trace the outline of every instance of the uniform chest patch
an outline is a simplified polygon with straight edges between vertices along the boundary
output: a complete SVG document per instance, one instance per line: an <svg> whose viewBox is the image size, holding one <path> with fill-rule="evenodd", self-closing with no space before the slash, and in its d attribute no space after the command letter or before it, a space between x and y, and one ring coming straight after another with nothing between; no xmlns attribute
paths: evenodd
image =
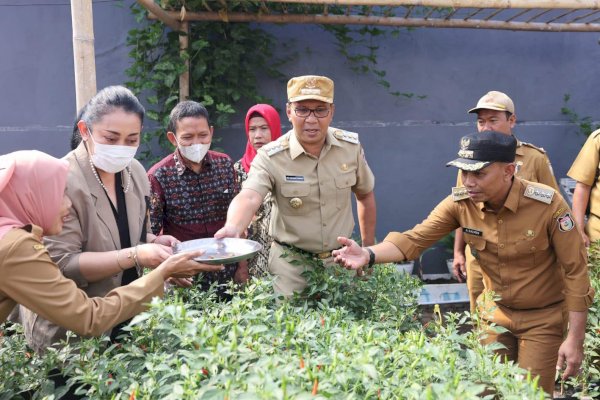
<svg viewBox="0 0 600 400"><path fill-rule="evenodd" d="M524 196L544 203L549 204L551 203L555 192L553 189L548 188L544 188L530 184L525 188Z"/></svg>
<svg viewBox="0 0 600 400"><path fill-rule="evenodd" d="M557 218L558 226L560 231L562 232L566 232L570 231L574 228L575 224L569 212L568 212L562 216Z"/></svg>
<svg viewBox="0 0 600 400"><path fill-rule="evenodd" d="M304 176L290 175L286 175L284 179L288 182L304 182Z"/></svg>
<svg viewBox="0 0 600 400"><path fill-rule="evenodd" d="M452 198L454 202L459 201L464 199L469 198L468 192L466 188L467 187L460 186L462 187L453 187L452 190Z"/></svg>
<svg viewBox="0 0 600 400"><path fill-rule="evenodd" d="M463 227L463 233L481 237L483 232L472 228Z"/></svg>

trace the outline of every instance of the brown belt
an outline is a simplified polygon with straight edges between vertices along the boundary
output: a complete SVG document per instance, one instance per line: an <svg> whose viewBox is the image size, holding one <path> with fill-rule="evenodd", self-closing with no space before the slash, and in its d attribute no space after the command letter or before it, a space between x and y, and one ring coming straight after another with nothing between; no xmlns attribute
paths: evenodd
<svg viewBox="0 0 600 400"><path fill-rule="evenodd" d="M304 250L292 245L282 242L275 240L274 240L277 244L285 248L287 248L294 251L309 257L321 260L332 257L332 251L328 251L319 253L315 253Z"/></svg>

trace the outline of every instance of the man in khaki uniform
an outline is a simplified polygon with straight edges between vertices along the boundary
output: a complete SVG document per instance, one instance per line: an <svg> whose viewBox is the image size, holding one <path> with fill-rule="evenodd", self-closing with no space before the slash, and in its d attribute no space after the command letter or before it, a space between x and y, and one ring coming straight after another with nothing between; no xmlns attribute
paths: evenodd
<svg viewBox="0 0 600 400"><path fill-rule="evenodd" d="M573 216L578 226L586 229L579 229L586 246L590 246L590 240L595 241L600 239L600 184L598 171L600 170L600 129L591 133L567 174L568 176L577 181L573 197ZM585 215L589 204L589 215L587 223L585 225Z"/></svg>
<svg viewBox="0 0 600 400"><path fill-rule="evenodd" d="M518 141L512 136L490 131L463 136L458 159L447 163L462 170L463 188L456 189L434 209L424 222L403 233L391 232L381 244L367 248L359 247L355 242L343 237L337 240L346 247L333 252L336 261L352 270L368 264L415 259L425 250L446 234L460 227L472 253L481 266L485 287L483 301L478 304L483 322L494 323L507 329L503 334L489 329L486 342L498 341L507 347L499 352L540 377L540 384L546 392L553 393L555 370L564 368L563 379L577 374L582 361L587 310L593 299L594 293L588 277L586 250L572 218L570 209L560 194L548 186L524 180L515 176L515 152Z"/></svg>
<svg viewBox="0 0 600 400"><path fill-rule="evenodd" d="M507 94L497 91L490 91L480 98L476 106L467 112L477 114L477 127L479 132L491 130L512 136L512 130L516 123L516 117L514 103ZM522 142L517 139L515 162L516 167L515 176L534 182L539 182L558 190L557 183L553 174L550 162L544 150L528 143ZM466 275L470 301L471 311L475 312L476 306L475 301L484 288L481 271L477 261L469 251L465 252L466 245L463 237L462 230L457 230L455 234L454 255L454 274L461 283ZM460 171L457 177L457 187L463 187Z"/></svg>
<svg viewBox="0 0 600 400"><path fill-rule="evenodd" d="M374 243L376 212L374 192L374 177L367 163L357 134L330 127L334 112L333 96L334 84L331 79L321 76L300 76L290 80L287 86L288 102L285 111L294 129L260 149L252 163L248 176L241 191L233 200L229 208L225 225L214 237L238 237L243 234L267 193L272 192L273 204L270 232L274 239L269 256L269 270L276 278L274 284L275 292L288 296L307 287L301 274L305 268L290 264L293 257L281 258L282 253L288 248L327 263L332 261L331 250L338 248L337 239L339 235L350 236L354 226L350 193L355 193L362 242L369 245Z"/></svg>

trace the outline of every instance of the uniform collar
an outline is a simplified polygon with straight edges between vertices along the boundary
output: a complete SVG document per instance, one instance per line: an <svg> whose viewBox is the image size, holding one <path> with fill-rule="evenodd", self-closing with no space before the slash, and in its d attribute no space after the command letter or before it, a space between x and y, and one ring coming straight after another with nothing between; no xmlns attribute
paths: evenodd
<svg viewBox="0 0 600 400"><path fill-rule="evenodd" d="M517 139L516 155L522 156L524 155L524 151L522 147L522 143L519 139L515 137L516 141ZM514 135L513 136L514 138Z"/></svg>
<svg viewBox="0 0 600 400"><path fill-rule="evenodd" d="M502 212L502 209L506 208L514 213L517 211L520 197L521 193L520 186L521 188L521 181L518 177L514 177L508 195L502 208L498 213ZM484 202L478 202L477 205L478 209L483 213L487 212L491 212L486 207Z"/></svg>
<svg viewBox="0 0 600 400"><path fill-rule="evenodd" d="M516 213L518 208L521 191L521 181L518 177L514 177L509 193L503 207L508 209L514 213Z"/></svg>
<svg viewBox="0 0 600 400"><path fill-rule="evenodd" d="M187 160L180 154L179 149L176 149L173 154L173 156L178 176L184 175L183 174L187 168L192 172L194 172L192 168L189 165L190 162ZM212 162L212 158L209 150L201 162L201 171L206 168L210 168Z"/></svg>
<svg viewBox="0 0 600 400"><path fill-rule="evenodd" d="M298 140L293 129L285 135L289 135L289 141L290 155L292 159L296 158L301 154L305 153L308 155ZM323 146L321 154L325 154L331 146L341 146L340 142L333 134L335 130L329 126Z"/></svg>

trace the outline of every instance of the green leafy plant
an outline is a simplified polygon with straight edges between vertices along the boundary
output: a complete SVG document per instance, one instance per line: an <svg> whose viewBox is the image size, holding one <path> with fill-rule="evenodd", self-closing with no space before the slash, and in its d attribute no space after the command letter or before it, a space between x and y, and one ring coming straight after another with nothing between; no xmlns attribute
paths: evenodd
<svg viewBox="0 0 600 400"><path fill-rule="evenodd" d="M505 399L541 399L545 396L526 372L492 355L493 346L481 346L476 333L459 333L466 316L448 315L443 322L441 315L431 324L421 327L416 310L416 293L418 281L404 274L396 273L392 265L377 265L371 273L359 278L341 274L346 271L320 265L302 265L302 258L298 268L306 268L310 287L300 295L290 299L281 299L273 294L270 280L253 280L243 288L232 288L232 302L218 302L212 292L175 290L173 295L163 300L154 299L148 311L134 318L127 329L130 333L114 345L103 339L91 339L68 343L59 351L48 352L43 356L33 354L25 361L3 359L0 374L19 368L23 373L22 384L10 383L13 393L19 393L22 385L38 391L37 397L52 396L58 389L26 384L37 379L44 383L44 372L33 369L38 365L60 366L74 391L90 399L285 399L320 398L371 399L428 399L447 398L474 399L499 397ZM25 342L2 343L2 354L23 352Z"/></svg>
<svg viewBox="0 0 600 400"><path fill-rule="evenodd" d="M588 116L582 117L579 114L569 107L570 95L566 93L563 98L564 104L561 109L561 113L569 118L569 121L577 125L579 129L578 133L579 133L587 137L594 131L599 128L600 128L599 124L593 122L592 117Z"/></svg>
<svg viewBox="0 0 600 400"><path fill-rule="evenodd" d="M139 26L129 32L127 43L130 48L131 65L126 72L131 79L127 84L136 94L144 96L150 105L147 115L150 120L155 121L156 129L145 129L144 142L147 148L139 156L151 162L159 158L153 152L155 142L164 150L172 149L164 131L170 111L179 100L179 75L186 70L185 62L190 61L190 98L203 103L207 108L216 127L225 127L241 102L270 102L261 93L259 81L265 77L284 80L280 67L296 58L295 43L278 42L274 36L259 27L247 23L209 22L190 24L189 49L181 54L179 47L179 33L171 31L158 21L146 20L146 10L134 3L132 9ZM349 61L353 70L358 73L371 73L391 95L396 96L424 98L411 93L393 90L384 70L377 67L377 46L373 43L385 34L397 35L398 30L372 27L351 28L343 25L326 25L322 27L335 36L340 51ZM218 11L226 18L227 12L242 12L257 13L264 12L264 3L259 1L236 1L162 0L161 5L164 9L180 10L183 5L189 11L197 9ZM307 14L322 12L322 6L271 3L269 7L278 12L298 11ZM372 13L387 15L393 12L393 7L355 7L353 12L365 15ZM331 6L327 11L332 14L343 14L347 12L347 7ZM275 58L273 51L277 47L283 50L282 55Z"/></svg>

